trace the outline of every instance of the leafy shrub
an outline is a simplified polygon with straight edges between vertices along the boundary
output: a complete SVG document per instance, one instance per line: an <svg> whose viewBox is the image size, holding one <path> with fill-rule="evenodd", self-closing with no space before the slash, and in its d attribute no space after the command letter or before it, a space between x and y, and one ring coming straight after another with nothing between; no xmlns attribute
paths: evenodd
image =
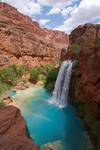
<svg viewBox="0 0 100 150"><path fill-rule="evenodd" d="M53 67L52 69L48 71L46 78L45 87L52 91L54 89L55 81L56 81L59 69L60 68L57 68Z"/></svg>
<svg viewBox="0 0 100 150"><path fill-rule="evenodd" d="M56 66L53 64L48 64L44 66L43 65L42 72L45 76L46 75L48 74L50 70L51 70Z"/></svg>
<svg viewBox="0 0 100 150"><path fill-rule="evenodd" d="M15 72L12 67L10 67L3 69L0 73L0 77L2 81L2 82L7 83L8 83L12 84L14 80L15 81L17 77L17 76Z"/></svg>
<svg viewBox="0 0 100 150"><path fill-rule="evenodd" d="M47 77L43 74L39 74L38 80L41 81L43 81L45 84L46 78Z"/></svg>
<svg viewBox="0 0 100 150"><path fill-rule="evenodd" d="M32 82L36 83L38 80L39 76L41 73L41 69L38 67L34 67L36 68L31 69L30 74L30 79L28 79Z"/></svg>
<svg viewBox="0 0 100 150"><path fill-rule="evenodd" d="M17 67L17 74L19 77L23 77L21 76L25 73L26 69L24 65L21 65Z"/></svg>
<svg viewBox="0 0 100 150"><path fill-rule="evenodd" d="M82 47L81 45L77 44L72 44L70 47L73 53L77 54L81 51Z"/></svg>
<svg viewBox="0 0 100 150"><path fill-rule="evenodd" d="M25 66L22 65L17 67L14 63L13 65L9 66L10 67L4 68L4 69L0 71L0 82L3 83L1 82L6 83L13 84L15 81L21 77L23 77L21 76L25 73L26 69Z"/></svg>

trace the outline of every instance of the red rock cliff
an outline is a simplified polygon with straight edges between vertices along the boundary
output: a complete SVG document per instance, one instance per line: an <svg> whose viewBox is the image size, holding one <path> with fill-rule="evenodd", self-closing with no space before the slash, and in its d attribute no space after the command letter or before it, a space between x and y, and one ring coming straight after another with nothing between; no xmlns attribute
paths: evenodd
<svg viewBox="0 0 100 150"><path fill-rule="evenodd" d="M27 133L25 122L20 113L19 109L16 108L12 106L7 106L5 107L1 107L0 110L0 150L39 150L39 148L34 144L32 140L28 138Z"/></svg>
<svg viewBox="0 0 100 150"><path fill-rule="evenodd" d="M25 16L18 12L17 9L14 8L7 4L3 3L3 8L1 3L0 2L0 65L1 67L6 66L13 64L24 64L30 66L38 66L43 65L49 63L53 63L59 60L60 54L62 48L66 48L68 45L68 36L62 32L50 30L51 29L42 29L40 28L38 23L36 22L32 22L32 20L27 16Z"/></svg>
<svg viewBox="0 0 100 150"><path fill-rule="evenodd" d="M90 134L90 136L94 146L93 150L95 150L100 149L100 25L86 24L82 26L80 26L73 31L70 36L70 40L69 49L67 53L67 58L71 58L77 60L77 62L72 78L70 90L70 95L72 96L72 100L76 107L78 111L79 116L83 119L86 127Z"/></svg>
<svg viewBox="0 0 100 150"><path fill-rule="evenodd" d="M78 65L75 72L77 80L75 87L75 96L77 100L86 100L95 102L99 104L100 104L100 25L86 24L87 25L80 26L73 31L70 36L70 40L69 49L67 53L67 58L70 58L75 59L78 61ZM78 51L80 52L74 52L77 51L77 48L81 49Z"/></svg>

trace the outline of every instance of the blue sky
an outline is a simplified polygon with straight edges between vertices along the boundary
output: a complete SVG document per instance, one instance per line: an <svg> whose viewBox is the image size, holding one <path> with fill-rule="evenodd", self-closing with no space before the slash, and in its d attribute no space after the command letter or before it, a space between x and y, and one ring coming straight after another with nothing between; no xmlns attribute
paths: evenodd
<svg viewBox="0 0 100 150"><path fill-rule="evenodd" d="M38 22L39 22L40 26L44 28L50 28L56 30L65 31L63 32L69 33L80 24L91 23L100 23L100 0L0 0L7 3L15 7L22 13L29 16L34 20Z"/></svg>

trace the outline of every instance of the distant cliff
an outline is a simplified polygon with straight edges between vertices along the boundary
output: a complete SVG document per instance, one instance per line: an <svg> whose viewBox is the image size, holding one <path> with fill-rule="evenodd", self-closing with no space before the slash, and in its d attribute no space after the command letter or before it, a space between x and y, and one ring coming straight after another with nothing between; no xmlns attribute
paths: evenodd
<svg viewBox="0 0 100 150"><path fill-rule="evenodd" d="M0 67L9 66L7 65L16 64L24 64L30 66L39 66L50 63L54 63L59 60L62 47L63 48L67 48L68 44L68 35L62 32L50 30L51 29L44 29L40 28L38 23L37 22L33 22L28 16L25 16L17 11L18 10L14 8L7 4L3 3L3 8L1 3L0 2Z"/></svg>
<svg viewBox="0 0 100 150"><path fill-rule="evenodd" d="M76 60L76 65L74 69L74 73L72 79L70 91L70 93L74 103L75 103L78 108L80 116L82 117L88 128L92 136L93 140L95 144L97 149L99 150L100 142L100 25L86 24L85 25L77 27L71 34L69 38L69 46L68 51L66 55L66 58L70 58L74 60Z"/></svg>

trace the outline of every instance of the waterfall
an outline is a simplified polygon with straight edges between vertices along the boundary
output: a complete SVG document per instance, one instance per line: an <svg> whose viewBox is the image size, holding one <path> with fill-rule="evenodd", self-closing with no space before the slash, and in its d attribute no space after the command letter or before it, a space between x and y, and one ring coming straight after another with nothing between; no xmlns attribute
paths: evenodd
<svg viewBox="0 0 100 150"><path fill-rule="evenodd" d="M59 108L64 108L68 103L68 101L69 87L72 71L72 67L73 63L71 60L67 60L62 63L59 73L58 74L58 75L55 85L55 87L53 92L53 96L50 98L49 103L57 105Z"/></svg>

